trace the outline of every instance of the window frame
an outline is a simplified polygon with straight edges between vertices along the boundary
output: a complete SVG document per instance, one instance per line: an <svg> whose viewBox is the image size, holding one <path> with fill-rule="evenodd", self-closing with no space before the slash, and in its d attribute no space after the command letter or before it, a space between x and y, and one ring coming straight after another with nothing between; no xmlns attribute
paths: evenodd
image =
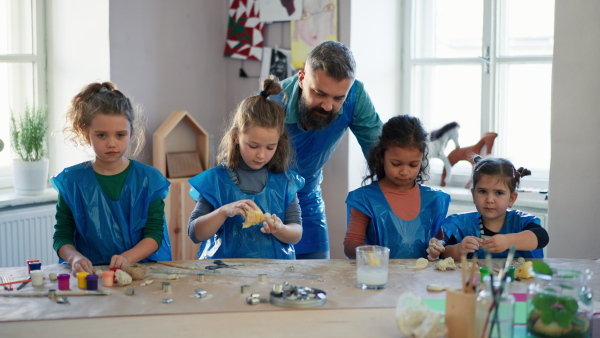
<svg viewBox="0 0 600 338"><path fill-rule="evenodd" d="M32 103L38 106L43 106L47 105L47 63L46 40L46 7L44 0L31 0L32 30L32 54L0 54L0 63L32 63L33 89L32 95L34 102ZM12 173L12 160L7 163L0 163L0 189L11 189L13 186ZM12 154L12 150L10 144L10 140L3 140L5 144L4 150ZM7 116L7 122L9 117Z"/></svg>
<svg viewBox="0 0 600 338"><path fill-rule="evenodd" d="M501 34L497 20L506 19L501 17L501 13L506 13L501 6L506 6L506 2L495 0L484 0L483 8L484 12L482 39L482 44L484 51L487 47L489 51L489 74L482 70L481 95L481 131L498 131L501 127L500 105L498 101L499 90L501 85L498 70L501 66L513 64L552 64L552 56L501 56L499 43ZM483 51L479 57L435 58L416 58L415 47L416 34L415 21L416 9L413 5L413 0L403 0L401 6L402 19L401 30L402 47L401 84L401 99L400 108L402 112L418 116L426 123L428 118L414 113L412 108L414 104L414 69L419 66L452 65L481 65L487 62L483 60L486 55ZM526 178L537 188L548 188L549 167L542 171L536 170L535 178ZM461 182L470 175L470 171L460 166L452 173L460 177ZM501 142L496 142L492 155L497 156L503 156L506 145ZM433 172L437 175L442 173Z"/></svg>

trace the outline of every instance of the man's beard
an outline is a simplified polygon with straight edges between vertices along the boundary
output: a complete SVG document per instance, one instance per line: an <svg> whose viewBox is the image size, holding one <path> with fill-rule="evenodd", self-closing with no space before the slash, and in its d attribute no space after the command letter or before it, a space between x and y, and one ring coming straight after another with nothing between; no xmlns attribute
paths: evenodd
<svg viewBox="0 0 600 338"><path fill-rule="evenodd" d="M336 112L330 111L325 111L322 107L317 107L309 108L306 103L304 97L300 91L300 96L298 102L298 109L299 117L300 121L304 128L314 130L320 130L324 129L332 123L336 116ZM318 114L323 114L323 116Z"/></svg>

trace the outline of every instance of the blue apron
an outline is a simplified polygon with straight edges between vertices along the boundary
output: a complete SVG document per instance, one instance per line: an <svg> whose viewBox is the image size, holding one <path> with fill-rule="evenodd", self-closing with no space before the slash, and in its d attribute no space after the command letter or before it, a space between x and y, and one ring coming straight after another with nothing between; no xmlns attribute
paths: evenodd
<svg viewBox="0 0 600 338"><path fill-rule="evenodd" d="M481 234L479 222L480 212L467 212L448 216L442 227L446 233L447 237L454 236L459 244L466 236L472 236L481 238ZM509 234L522 232L526 226L532 223L541 224L539 218L519 210L508 210L506 216L503 226L498 234ZM543 258L543 249L536 249L531 251L525 251L517 250L515 253L515 258L521 257L526 258ZM500 253L492 253L492 258L506 258L508 254L508 250ZM478 258L485 258L485 252L483 249L475 250Z"/></svg>
<svg viewBox="0 0 600 338"><path fill-rule="evenodd" d="M195 201L200 195L216 209L222 206L239 200L248 199L253 200L261 209L265 213L276 214L282 221L286 210L291 203L298 190L303 186L303 179L294 172L278 173L269 172L267 183L263 190L257 194L246 194L235 185L225 168L221 165L203 172L188 180L191 186L190 194ZM198 259L231 258L295 259L295 251L293 245L281 242L274 235L261 233L262 224L243 229L242 224L245 220L239 215L228 218L211 239L202 242L198 255Z"/></svg>
<svg viewBox="0 0 600 338"><path fill-rule="evenodd" d="M346 200L347 208L347 219L350 220L350 209L354 208L372 218L367 228L366 244L384 246L390 248L390 258L418 258L427 256L426 250L430 239L436 236L440 229L447 212L450 201L450 196L442 191L419 185L421 202L419 214L414 220L406 221L396 216L386 199L378 183L373 183L350 192Z"/></svg>
<svg viewBox="0 0 600 338"><path fill-rule="evenodd" d="M357 81L351 87L336 119L326 128L322 130L304 130L296 123L286 123L286 129L289 134L292 147L295 151L296 166L294 168L305 180L305 185L298 193L299 202L301 207L303 232L302 240L295 247L298 254L329 251L329 242L325 208L320 185L323 179L322 168L332 155L352 121L357 97ZM283 92L273 99L281 104L288 114L298 107L291 107L285 104ZM294 90L291 95L298 95L298 91Z"/></svg>
<svg viewBox="0 0 600 338"><path fill-rule="evenodd" d="M167 195L170 183L159 171L152 167L132 160L131 168L123 187L118 201L113 201L106 196L96 178L91 162L85 162L65 169L58 175L50 179L52 185L62 196L72 212L76 224L75 241L75 248L95 265L104 264L109 264L112 256L120 254L133 248L143 239L143 230L146 225L149 205L158 198L164 199ZM170 242L165 219L162 244L157 251L140 262L157 261L168 261L172 260ZM61 259L59 263L66 263Z"/></svg>

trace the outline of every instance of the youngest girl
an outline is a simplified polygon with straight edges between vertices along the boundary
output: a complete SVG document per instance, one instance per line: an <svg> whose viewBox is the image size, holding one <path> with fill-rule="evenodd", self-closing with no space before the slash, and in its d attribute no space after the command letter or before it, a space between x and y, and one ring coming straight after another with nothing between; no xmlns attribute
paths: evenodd
<svg viewBox="0 0 600 338"><path fill-rule="evenodd" d="M355 258L355 248L365 244L384 246L390 248L390 258L414 258L425 257L429 238L437 234L447 213L450 199L449 195L441 191L422 185L428 164L427 159L427 135L418 118L405 115L401 115L392 118L383 126L379 141L371 150L368 159L369 174L365 177L363 184L370 179L372 183L350 192L346 200L348 207L348 226L344 242L344 250L347 257Z"/></svg>
<svg viewBox="0 0 600 338"><path fill-rule="evenodd" d="M248 97L241 102L231 121L231 126L221 141L219 159L220 165L199 174L189 180L191 187L190 194L198 203L191 215L188 226L188 235L194 243L202 242L198 255L198 259L223 258L258 258L295 259L294 245L301 239L302 233L300 209L296 192L304 186L304 180L296 173L287 169L290 161L290 144L284 128L284 112L280 105L267 98L281 92L281 85L272 75L271 77L263 82L263 90L259 95ZM248 221L257 213L268 212L273 216L266 215L262 227L242 225L244 215Z"/></svg>
<svg viewBox="0 0 600 338"><path fill-rule="evenodd" d="M456 260L463 256L474 252L480 259L485 257L484 249L488 248L494 258L502 258L507 257L508 249L512 246L516 247L515 257L532 258L543 258L543 249L549 241L547 231L541 227L539 218L518 210L509 210L519 196L516 190L520 182L520 178L532 174L529 170L523 168L515 169L510 161L500 158L489 158L483 159L476 155L474 170L472 176L473 187L471 191L477 211L452 215L447 218L442 226L446 239L446 244L444 248L438 239L432 237L428 251L430 261L440 257L451 257Z"/></svg>

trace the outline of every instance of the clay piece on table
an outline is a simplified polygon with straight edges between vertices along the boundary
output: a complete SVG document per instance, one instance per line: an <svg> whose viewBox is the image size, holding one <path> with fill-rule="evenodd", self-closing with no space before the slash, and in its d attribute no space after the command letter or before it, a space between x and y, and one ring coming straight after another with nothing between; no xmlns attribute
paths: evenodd
<svg viewBox="0 0 600 338"><path fill-rule="evenodd" d="M428 260L424 258L418 258L413 266L409 266L406 268L411 269L423 269L427 268L428 264Z"/></svg>
<svg viewBox="0 0 600 338"><path fill-rule="evenodd" d="M534 277L530 274L530 270L532 266L532 262L530 261L526 261L528 262L525 262L517 268L515 270L515 274L514 272L515 279L519 280L522 279L528 279Z"/></svg>
<svg viewBox="0 0 600 338"><path fill-rule="evenodd" d="M116 270L115 273L115 277L118 285L120 286L124 286L129 285L132 281L132 277L126 272L122 270Z"/></svg>
<svg viewBox="0 0 600 338"><path fill-rule="evenodd" d="M141 288L142 287L149 285L153 283L153 280L148 280L140 284Z"/></svg>
<svg viewBox="0 0 600 338"><path fill-rule="evenodd" d="M473 263L471 262L466 262L466 268L467 270L471 270L473 265ZM456 263L456 267L458 268L462 268L462 263ZM474 264L477 265L478 268L478 264L476 263Z"/></svg>
<svg viewBox="0 0 600 338"><path fill-rule="evenodd" d="M441 313L432 310L417 296L410 292L401 293L397 303L396 312L397 325L402 334L407 337L424 338L430 338L445 337L447 333L447 326L442 322L443 316Z"/></svg>
<svg viewBox="0 0 600 338"><path fill-rule="evenodd" d="M440 292L445 291L450 287L436 284L428 284L427 287L427 291L436 292Z"/></svg>
<svg viewBox="0 0 600 338"><path fill-rule="evenodd" d="M448 257L448 258L438 261L435 265L436 268L441 271L455 270L456 268L456 266L452 257Z"/></svg>

